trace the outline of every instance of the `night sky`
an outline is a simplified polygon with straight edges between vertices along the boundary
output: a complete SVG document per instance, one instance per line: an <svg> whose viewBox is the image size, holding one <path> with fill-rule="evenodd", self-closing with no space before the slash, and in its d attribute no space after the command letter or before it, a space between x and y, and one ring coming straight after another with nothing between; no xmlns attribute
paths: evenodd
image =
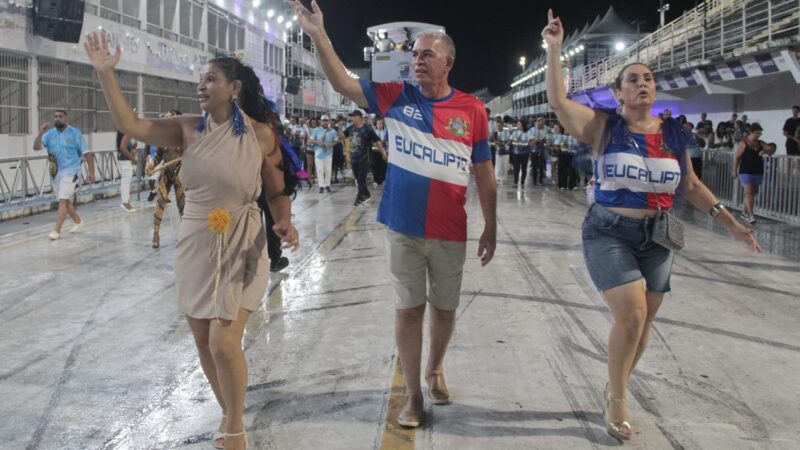
<svg viewBox="0 0 800 450"><path fill-rule="evenodd" d="M451 85L460 90L470 92L488 86L492 93L499 95L507 91L514 75L520 73L519 58L524 54L529 62L541 52L541 31L545 24L548 7L552 7L564 24L567 36L587 22L592 22L597 14L603 15L612 3L620 16L626 21L643 20L642 31L653 31L658 25L658 0L629 0L623 1L567 0L555 1L511 0L495 2L463 2L452 0L404 0L388 2L376 0L318 0L325 17L326 29L339 55L347 67L367 67L367 63L363 61L363 47L371 44L365 32L368 27L389 22L404 21L425 22L444 26L456 43L457 55L454 69L450 75ZM670 8L666 17L667 23L695 5L698 0L669 0ZM469 5L482 4L479 9Z"/></svg>

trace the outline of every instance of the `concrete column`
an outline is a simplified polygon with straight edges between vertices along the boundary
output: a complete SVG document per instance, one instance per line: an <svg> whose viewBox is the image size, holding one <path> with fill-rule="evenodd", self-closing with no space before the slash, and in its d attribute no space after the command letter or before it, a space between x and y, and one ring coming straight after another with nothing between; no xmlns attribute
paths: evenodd
<svg viewBox="0 0 800 450"><path fill-rule="evenodd" d="M146 30L147 26L147 0L140 0L139 16L140 24L140 30Z"/></svg>
<svg viewBox="0 0 800 450"><path fill-rule="evenodd" d="M144 80L144 75L140 74L137 77L137 110L139 117L144 117L144 94L143 90Z"/></svg>
<svg viewBox="0 0 800 450"><path fill-rule="evenodd" d="M29 60L29 84L28 88L29 94L29 107L28 114L29 128L28 137L24 145L24 150L23 154L27 155L32 153L32 149L33 141L38 132L40 126L38 113L39 109L39 87L38 82L39 78L38 57L32 56Z"/></svg>

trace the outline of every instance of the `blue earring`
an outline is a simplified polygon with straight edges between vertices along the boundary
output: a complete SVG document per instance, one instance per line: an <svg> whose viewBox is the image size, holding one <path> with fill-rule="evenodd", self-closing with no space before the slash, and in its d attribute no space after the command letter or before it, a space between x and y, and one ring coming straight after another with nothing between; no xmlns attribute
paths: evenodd
<svg viewBox="0 0 800 450"><path fill-rule="evenodd" d="M233 132L235 136L239 137L244 133L245 129L244 118L239 107L238 100L234 97L232 104L232 118Z"/></svg>
<svg viewBox="0 0 800 450"><path fill-rule="evenodd" d="M201 133L205 130L207 117L208 117L208 113L206 112L201 118L196 128L197 132Z"/></svg>

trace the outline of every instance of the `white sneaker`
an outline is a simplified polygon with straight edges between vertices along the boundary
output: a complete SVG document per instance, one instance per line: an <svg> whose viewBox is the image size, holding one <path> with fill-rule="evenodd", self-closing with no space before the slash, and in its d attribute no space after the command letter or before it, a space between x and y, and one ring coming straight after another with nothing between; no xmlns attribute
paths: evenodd
<svg viewBox="0 0 800 450"><path fill-rule="evenodd" d="M130 209L124 206L125 205L120 205L122 209L129 213L131 213L135 212L135 208L131 207Z"/></svg>
<svg viewBox="0 0 800 450"><path fill-rule="evenodd" d="M753 224L756 223L756 218L753 216L749 216L746 220L749 224Z"/></svg>
<svg viewBox="0 0 800 450"><path fill-rule="evenodd" d="M48 234L48 238L51 240L56 240L60 239L60 233L54 230Z"/></svg>
<svg viewBox="0 0 800 450"><path fill-rule="evenodd" d="M76 233L80 232L83 228L84 226L84 222L81 222L76 224L71 228L69 229L69 233Z"/></svg>

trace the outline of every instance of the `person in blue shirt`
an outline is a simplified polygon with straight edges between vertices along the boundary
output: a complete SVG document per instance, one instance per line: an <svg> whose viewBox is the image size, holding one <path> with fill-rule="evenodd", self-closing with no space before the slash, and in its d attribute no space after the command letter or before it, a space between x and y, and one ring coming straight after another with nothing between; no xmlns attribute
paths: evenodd
<svg viewBox="0 0 800 450"><path fill-rule="evenodd" d="M39 133L34 142L33 148L36 152L46 147L48 153L56 158L58 169L53 181L53 188L58 199L58 214L55 228L48 236L52 241L60 238L61 228L67 215L71 217L75 225L69 231L73 233L81 230L83 223L72 203L72 199L84 156L89 166L87 182L94 183L94 162L92 154L87 152L85 140L80 130L68 125L68 117L65 110L57 110L54 114L53 129L48 122L41 126Z"/></svg>
<svg viewBox="0 0 800 450"><path fill-rule="evenodd" d="M310 131L310 135L309 144L312 145L315 153L315 166L317 170L317 177L320 194L325 191L330 192L333 155L333 147L338 140L338 132L330 127L330 118L326 115L321 116L321 126Z"/></svg>

